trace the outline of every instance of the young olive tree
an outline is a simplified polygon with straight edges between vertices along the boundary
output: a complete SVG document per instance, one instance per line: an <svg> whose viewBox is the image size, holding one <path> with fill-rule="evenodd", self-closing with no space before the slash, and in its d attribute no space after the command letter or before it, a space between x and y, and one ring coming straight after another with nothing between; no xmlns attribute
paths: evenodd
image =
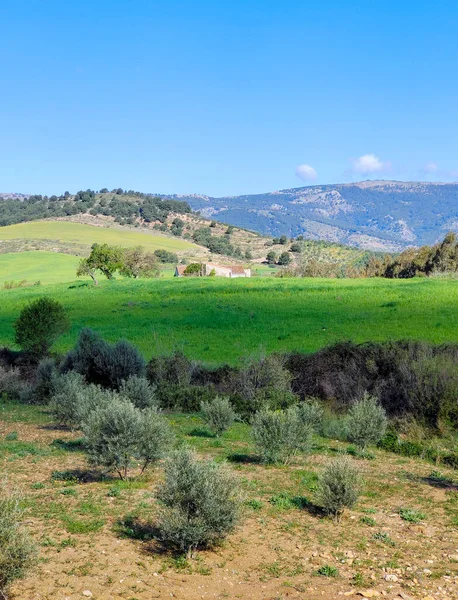
<svg viewBox="0 0 458 600"><path fill-rule="evenodd" d="M137 456L143 462L141 470L142 473L149 465L153 464L166 457L169 453L175 441L175 437L173 432L165 417L158 413L155 408L148 408L142 412L142 416L139 439L138 438Z"/></svg>
<svg viewBox="0 0 458 600"><path fill-rule="evenodd" d="M384 409L378 402L377 398L370 395L366 392L361 399L350 408L347 419L348 440L357 445L360 449L364 451L368 445L375 444L384 436L387 426L387 417Z"/></svg>
<svg viewBox="0 0 458 600"><path fill-rule="evenodd" d="M241 504L241 498L237 481L226 465L220 465L210 461L200 461L189 449L181 449L171 455L166 463L165 480L158 492L158 499L162 505L159 521L159 531L163 542L181 552L189 553L198 548L211 546L223 539L233 530L238 521Z"/></svg>
<svg viewBox="0 0 458 600"><path fill-rule="evenodd" d="M361 484L361 480L358 472L353 460L349 456L342 455L330 461L319 476L317 496L324 510L337 521L340 521L342 514L346 508L351 508L356 502L358 498Z"/></svg>
<svg viewBox="0 0 458 600"><path fill-rule="evenodd" d="M57 377L54 383L54 392L50 401L50 408L54 417L59 424L71 427L73 429L81 428L83 422L86 421L90 413L97 409L106 407L110 403L119 399L118 395L111 391L103 389L93 384L87 385L83 377L78 373L72 372Z"/></svg>
<svg viewBox="0 0 458 600"><path fill-rule="evenodd" d="M218 437L230 428L233 424L237 416L233 409L231 404L227 398L218 396L210 401L201 403L201 412L203 419L206 424L214 433Z"/></svg>
<svg viewBox="0 0 458 600"><path fill-rule="evenodd" d="M166 456L174 441L174 436L165 418L152 407L143 411L136 408L127 400L119 397L105 406L92 411L82 426L86 439L86 445L90 461L93 465L104 467L107 472L116 471L122 479L127 479L129 469L134 461L140 461L142 465L141 472L145 470L147 466Z"/></svg>
<svg viewBox="0 0 458 600"><path fill-rule="evenodd" d="M118 400L105 407L92 411L82 426L86 441L86 446L90 461L93 465L105 468L106 472L116 471L122 479L127 479L129 467L137 453L139 438L142 426L141 412L128 401Z"/></svg>
<svg viewBox="0 0 458 600"><path fill-rule="evenodd" d="M144 409L158 406L158 402L155 394L156 386L150 384L146 378L134 375L121 382L119 390L120 394L130 400L136 408Z"/></svg>
<svg viewBox="0 0 458 600"><path fill-rule="evenodd" d="M301 418L298 408L294 406L285 411L278 411L264 410L255 414L252 423L252 435L254 442L260 453L264 462L271 463L282 462L286 464L298 453L305 454L310 450L312 442L313 428L310 423L304 422Z"/></svg>
<svg viewBox="0 0 458 600"><path fill-rule="evenodd" d="M309 424L314 432L318 432L322 424L324 414L324 410L322 406L319 401L313 398L307 398L301 403L297 406L297 410L298 418L305 424Z"/></svg>

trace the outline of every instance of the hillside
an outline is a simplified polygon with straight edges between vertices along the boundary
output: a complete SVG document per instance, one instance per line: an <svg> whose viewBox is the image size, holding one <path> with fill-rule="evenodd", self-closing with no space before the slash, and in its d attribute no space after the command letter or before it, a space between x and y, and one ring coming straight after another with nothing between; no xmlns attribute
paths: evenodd
<svg viewBox="0 0 458 600"><path fill-rule="evenodd" d="M289 261L296 264L309 259L341 266L357 267L368 262L371 253L365 250L329 242L297 239L294 245L284 235L281 239L262 235L244 228L229 225L193 212L186 201L174 199L162 199L156 196L118 189L111 192L104 190L97 192L90 190L72 195L66 193L60 196L32 196L0 194L0 254L36 251L56 252L81 256L87 256L93 243L105 243L127 247L142 246L151 252L160 249L175 253L178 259L185 262L206 260L215 262L252 263L257 270L266 260L268 253L274 254L276 260L286 253ZM15 273L9 273L7 265L14 264L3 260L4 269L3 280L19 280ZM274 264L265 272L272 273ZM38 272L35 280L42 279ZM64 281L68 281L67 270Z"/></svg>
<svg viewBox="0 0 458 600"><path fill-rule="evenodd" d="M291 236L301 234L310 239L338 242L373 250L397 251L410 245L433 244L449 230L458 230L458 184L384 181L368 181L356 183L301 187L260 194L218 198L198 195L169 197L187 201L192 208L207 218L214 218L269 235L285 234Z"/></svg>
<svg viewBox="0 0 458 600"><path fill-rule="evenodd" d="M185 201L165 199L155 196L132 191L125 191L120 188L109 193L107 189L96 192L92 190L80 191L73 195L67 192L59 196L51 196L12 194L0 194L0 253L34 250L53 250L85 256L92 242L103 242L125 246L141 245L152 250L160 248L178 253L179 259L198 259L204 256L209 259L211 254L224 255L225 261L264 260L266 253L266 238L259 234L206 219L192 211ZM62 224L69 221L80 224L71 226ZM84 230L83 225L89 228Z"/></svg>

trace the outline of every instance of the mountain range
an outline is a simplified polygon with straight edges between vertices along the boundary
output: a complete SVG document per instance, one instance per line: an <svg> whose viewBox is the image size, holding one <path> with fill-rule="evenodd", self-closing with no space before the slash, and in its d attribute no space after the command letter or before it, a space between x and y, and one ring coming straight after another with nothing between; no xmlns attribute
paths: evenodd
<svg viewBox="0 0 458 600"><path fill-rule="evenodd" d="M292 237L301 234L308 239L332 241L372 250L399 251L406 247L432 244L442 238L447 231L458 231L458 183L401 182L380 180L351 183L308 186L252 195L244 195L218 198L202 195L175 195L166 197L188 201L193 210L200 212L202 216L274 236L286 234Z"/></svg>

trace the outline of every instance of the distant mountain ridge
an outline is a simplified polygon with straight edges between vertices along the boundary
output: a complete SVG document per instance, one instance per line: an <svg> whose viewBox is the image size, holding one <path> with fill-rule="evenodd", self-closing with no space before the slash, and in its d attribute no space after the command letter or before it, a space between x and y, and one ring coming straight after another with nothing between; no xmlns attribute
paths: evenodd
<svg viewBox="0 0 458 600"><path fill-rule="evenodd" d="M307 239L340 243L368 250L396 252L410 246L432 245L442 238L449 231L458 232L458 183L403 182L379 180L340 184L318 185L287 189L266 193L216 198L200 194L146 194L118 189L110 192L105 188L98 193L89 190L72 195L44 197L17 193L0 193L0 226L17 222L72 215L87 212L115 216L120 223L133 221L144 210L143 203L154 203L154 197L184 201L188 204L177 212L195 210L203 217L275 237L285 234L293 238L301 234ZM158 216L154 207L150 221Z"/></svg>
<svg viewBox="0 0 458 600"><path fill-rule="evenodd" d="M458 231L458 183L401 182L380 180L341 184L317 185L281 190L268 193L216 198L198 194L165 196L187 201L193 210L201 212L202 216L274 236L284 234L295 236L301 234L310 239L331 241L373 250L399 251L406 247L436 243L448 231Z"/></svg>

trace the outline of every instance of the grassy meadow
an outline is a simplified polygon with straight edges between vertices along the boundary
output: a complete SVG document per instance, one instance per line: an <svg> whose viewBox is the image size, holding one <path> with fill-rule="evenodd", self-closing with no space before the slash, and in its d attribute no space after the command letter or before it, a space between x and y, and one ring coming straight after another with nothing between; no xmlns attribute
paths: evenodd
<svg viewBox="0 0 458 600"><path fill-rule="evenodd" d="M192 250L199 250L200 248L194 244L185 240L174 237L162 235L144 230L140 231L130 228L115 227L112 222L105 227L65 221L44 220L18 224L2 227L0 231L0 245L15 240L51 240L69 245L76 244L91 246L94 242L127 247L143 246L146 250L151 251L158 249L163 249L173 252Z"/></svg>
<svg viewBox="0 0 458 600"><path fill-rule="evenodd" d="M55 252L35 251L33 252L23 252L0 254L0 285L8 281L19 282L26 279L28 283L34 283L39 281L43 284L66 282L70 282L74 280L79 258L76 256Z"/></svg>
<svg viewBox="0 0 458 600"><path fill-rule="evenodd" d="M72 324L71 331L60 340L56 349L62 352L72 346L81 328L85 326L94 328L110 341L123 337L135 343L146 356L181 348L189 357L210 363L237 362L241 357L261 352L292 350L313 351L339 340L376 341L391 339L418 339L437 343L458 341L458 281L427 279L398 280L372 279L349 280L256 278L230 280L214 278L196 279L121 280L103 281L97 288L85 281L1 291L0 318L0 344L13 345L13 323L25 303L41 296L53 297L64 303Z"/></svg>

